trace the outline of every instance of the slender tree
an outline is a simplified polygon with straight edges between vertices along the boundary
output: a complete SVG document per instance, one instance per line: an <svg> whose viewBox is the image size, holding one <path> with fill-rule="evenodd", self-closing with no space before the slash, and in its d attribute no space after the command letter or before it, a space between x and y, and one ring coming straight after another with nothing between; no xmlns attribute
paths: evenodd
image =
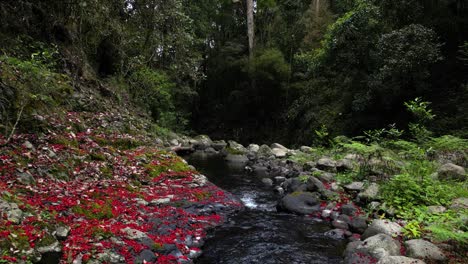
<svg viewBox="0 0 468 264"><path fill-rule="evenodd" d="M249 57L251 60L253 56L254 42L255 33L254 32L254 1L252 0L247 0L247 23L249 47Z"/></svg>

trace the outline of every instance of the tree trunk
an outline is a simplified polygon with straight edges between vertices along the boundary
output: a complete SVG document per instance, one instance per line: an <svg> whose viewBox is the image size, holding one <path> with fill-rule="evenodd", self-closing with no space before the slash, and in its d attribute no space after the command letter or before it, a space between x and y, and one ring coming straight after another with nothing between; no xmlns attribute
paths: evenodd
<svg viewBox="0 0 468 264"><path fill-rule="evenodd" d="M254 30L254 5L253 1L255 0L247 0L247 25L249 48L249 58L252 59L253 55L254 43L254 39L255 35Z"/></svg>
<svg viewBox="0 0 468 264"><path fill-rule="evenodd" d="M317 19L319 17L320 9L320 0L316 0L315 15Z"/></svg>

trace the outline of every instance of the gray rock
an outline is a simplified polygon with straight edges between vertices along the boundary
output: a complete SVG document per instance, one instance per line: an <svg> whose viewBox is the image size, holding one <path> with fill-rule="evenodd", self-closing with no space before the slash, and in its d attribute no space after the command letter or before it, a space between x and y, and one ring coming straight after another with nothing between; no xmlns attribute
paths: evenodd
<svg viewBox="0 0 468 264"><path fill-rule="evenodd" d="M274 155L273 154L273 153L270 147L266 145L261 145L258 151L257 152L257 156L262 157L268 158Z"/></svg>
<svg viewBox="0 0 468 264"><path fill-rule="evenodd" d="M274 148L271 150L273 155L277 158L282 158L286 157L288 152L286 152L288 151L280 148Z"/></svg>
<svg viewBox="0 0 468 264"><path fill-rule="evenodd" d="M442 180L457 180L462 181L466 179L466 172L464 168L460 166L456 165L452 163L446 163L439 168L437 174L439 179Z"/></svg>
<svg viewBox="0 0 468 264"><path fill-rule="evenodd" d="M317 163L313 161L309 161L305 163L304 162L303 169L306 171L312 171L317 165Z"/></svg>
<svg viewBox="0 0 468 264"><path fill-rule="evenodd" d="M414 240L409 240L405 242L406 250L407 248L407 256L409 257L421 259L440 261L445 261L446 257L439 248L435 245L425 240L421 239L412 239Z"/></svg>
<svg viewBox="0 0 468 264"><path fill-rule="evenodd" d="M126 263L124 257L112 251L105 251L107 252L99 253L98 256L97 256L99 260L107 263L116 264Z"/></svg>
<svg viewBox="0 0 468 264"><path fill-rule="evenodd" d="M352 231L360 234L364 233L368 226L367 223L367 219L363 217L359 216L360 217L353 217L351 220L349 224L351 232Z"/></svg>
<svg viewBox="0 0 468 264"><path fill-rule="evenodd" d="M316 171L312 174L315 176L321 181L324 182L329 183L333 181L336 174L328 172L318 171Z"/></svg>
<svg viewBox="0 0 468 264"><path fill-rule="evenodd" d="M173 139L169 141L170 145L173 146L178 146L179 145L179 141L177 139Z"/></svg>
<svg viewBox="0 0 468 264"><path fill-rule="evenodd" d="M156 255L150 250L146 249L142 250L135 260L135 263L142 263L145 261L149 263L154 263L157 259Z"/></svg>
<svg viewBox="0 0 468 264"><path fill-rule="evenodd" d="M358 195L359 200L362 201L367 202L372 201L378 198L379 192L379 185L376 183L371 183L370 185L365 188L365 190L361 191Z"/></svg>
<svg viewBox="0 0 468 264"><path fill-rule="evenodd" d="M376 259L367 254L360 251L357 249L364 243L361 241L353 241L355 242L348 243L348 244L344 253L344 263L347 264L372 264L376 263Z"/></svg>
<svg viewBox="0 0 468 264"><path fill-rule="evenodd" d="M189 251L188 258L193 259L198 258L203 252L200 250L196 250L192 249Z"/></svg>
<svg viewBox="0 0 468 264"><path fill-rule="evenodd" d="M364 188L364 183L362 182L353 182L349 184L344 186L345 190L353 192L359 192L363 190Z"/></svg>
<svg viewBox="0 0 468 264"><path fill-rule="evenodd" d="M410 258L402 256L385 256L378 261L377 264L425 264L425 262L421 260L417 259Z"/></svg>
<svg viewBox="0 0 468 264"><path fill-rule="evenodd" d="M255 144L251 144L247 147L248 151L256 153L259 151L260 147L259 145Z"/></svg>
<svg viewBox="0 0 468 264"><path fill-rule="evenodd" d="M211 147L207 147L204 151L205 153L210 154L218 154L218 153L215 149Z"/></svg>
<svg viewBox="0 0 468 264"><path fill-rule="evenodd" d="M227 144L224 140L221 140L217 141L213 141L213 144L212 142L211 147L213 147L216 151L220 151L226 147L227 145Z"/></svg>
<svg viewBox="0 0 468 264"><path fill-rule="evenodd" d="M428 208L427 208L429 213L432 214L439 214L445 212L447 209L443 206L428 206Z"/></svg>
<svg viewBox="0 0 468 264"><path fill-rule="evenodd" d="M450 208L455 210L464 209L468 209L468 198L466 197L460 197L462 198L457 198L453 200L451 206L450 204Z"/></svg>
<svg viewBox="0 0 468 264"><path fill-rule="evenodd" d="M332 226L338 229L348 230L349 228L348 223L347 223L344 221L337 219L333 221L332 222Z"/></svg>
<svg viewBox="0 0 468 264"><path fill-rule="evenodd" d="M278 143L274 143L270 145L271 149L275 149L276 148L281 149L287 151L288 151L288 149L282 145Z"/></svg>
<svg viewBox="0 0 468 264"><path fill-rule="evenodd" d="M357 210L357 209L354 205L350 204L346 204L341 207L342 214L344 214L350 216L354 216L354 215Z"/></svg>
<svg viewBox="0 0 468 264"><path fill-rule="evenodd" d="M320 205L318 200L315 194L307 192L297 192L284 196L279 203L279 207L287 211L299 214L311 214L316 212L320 210Z"/></svg>
<svg viewBox="0 0 468 264"><path fill-rule="evenodd" d="M283 196L285 192L283 188L279 186L276 186L274 190L275 193L282 196L282 194Z"/></svg>
<svg viewBox="0 0 468 264"><path fill-rule="evenodd" d="M391 236L396 236L400 235L402 231L402 227L396 223L392 222L388 220L379 219L375 219L371 224L366 230L362 236L363 239L365 239L373 236L379 234L385 234Z"/></svg>
<svg viewBox="0 0 468 264"><path fill-rule="evenodd" d="M21 145L24 147L31 150L35 148L34 147L32 143L28 141L26 141Z"/></svg>
<svg viewBox="0 0 468 264"><path fill-rule="evenodd" d="M329 158L325 157L321 158L317 161L317 168L323 170L332 172L336 171L336 162L333 160Z"/></svg>
<svg viewBox="0 0 468 264"><path fill-rule="evenodd" d="M17 180L21 183L27 185L32 184L36 181L35 180L31 173L27 172L21 172L17 173Z"/></svg>
<svg viewBox="0 0 468 264"><path fill-rule="evenodd" d="M307 190L310 191L317 191L321 192L325 190L326 190L326 188L324 184L319 180L315 177L311 176L310 175L307 181Z"/></svg>
<svg viewBox="0 0 468 264"><path fill-rule="evenodd" d="M246 153L247 151L247 150L243 145L232 140L229 140L227 145L228 145L229 148L239 153Z"/></svg>
<svg viewBox="0 0 468 264"><path fill-rule="evenodd" d="M43 254L50 253L60 253L62 250L59 242L57 241L55 241L51 244L46 246L37 247L36 249L39 253Z"/></svg>
<svg viewBox="0 0 468 264"><path fill-rule="evenodd" d="M194 144L193 143L195 149L199 150L203 150L209 147L213 144L212 140L206 135L199 135L194 138L195 141Z"/></svg>
<svg viewBox="0 0 468 264"><path fill-rule="evenodd" d="M273 180L269 178L262 178L262 183L266 186L271 187L273 184Z"/></svg>
<svg viewBox="0 0 468 264"><path fill-rule="evenodd" d="M357 247L358 251L364 252L377 259L380 259L385 256L397 256L401 255L400 251L401 247L401 244L390 236L385 234L378 234L368 238L364 240L362 244Z"/></svg>
<svg viewBox="0 0 468 264"><path fill-rule="evenodd" d="M282 183L286 181L286 178L282 176L276 176L275 178L274 176L275 183L281 184Z"/></svg>
<svg viewBox="0 0 468 264"><path fill-rule="evenodd" d="M8 221L10 221L15 224L20 224L22 221L24 216L23 212L19 208L17 204L15 203L9 203L1 199L0 200L0 214L2 214L2 213L6 215Z"/></svg>
<svg viewBox="0 0 468 264"><path fill-rule="evenodd" d="M141 241L145 240L149 238L148 235L141 231L127 227L125 228L120 230L128 239L133 240Z"/></svg>
<svg viewBox="0 0 468 264"><path fill-rule="evenodd" d="M344 239L345 237L345 230L341 229L332 229L332 230L325 232L324 235L334 239Z"/></svg>
<svg viewBox="0 0 468 264"><path fill-rule="evenodd" d="M65 240L68 236L70 231L71 231L71 228L67 226L60 226L56 229L55 234L56 238L61 240Z"/></svg>
<svg viewBox="0 0 468 264"><path fill-rule="evenodd" d="M307 153L311 153L313 150L314 149L308 146L301 146L300 149L301 152Z"/></svg>
<svg viewBox="0 0 468 264"><path fill-rule="evenodd" d="M336 162L336 167L337 171L343 172L348 171L352 171L354 168L354 164L352 160L346 159L342 159Z"/></svg>

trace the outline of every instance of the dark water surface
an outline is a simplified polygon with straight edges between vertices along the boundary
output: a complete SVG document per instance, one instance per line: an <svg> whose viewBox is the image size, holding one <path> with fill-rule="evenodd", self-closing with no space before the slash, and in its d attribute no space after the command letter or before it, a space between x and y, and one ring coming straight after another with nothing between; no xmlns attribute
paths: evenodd
<svg viewBox="0 0 468 264"><path fill-rule="evenodd" d="M249 175L244 172L242 164L226 163L222 157L205 157L198 155L193 155L186 158L188 162L209 178L211 182L237 196L245 204L246 209L232 215L225 224L217 228L212 232L203 249L204 253L195 263L202 264L208 264L227 263L231 264L258 263L270 264L277 263L340 263L342 259L342 254L346 245L346 240L336 240L323 234L330 229L329 224L320 222L309 217L277 212L276 207L277 197L270 188L264 187L261 181L261 176Z"/></svg>

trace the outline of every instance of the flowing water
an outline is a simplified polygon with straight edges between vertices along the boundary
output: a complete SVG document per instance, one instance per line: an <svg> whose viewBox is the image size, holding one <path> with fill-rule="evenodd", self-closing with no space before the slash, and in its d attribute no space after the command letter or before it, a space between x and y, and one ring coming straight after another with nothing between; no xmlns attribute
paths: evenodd
<svg viewBox="0 0 468 264"><path fill-rule="evenodd" d="M237 196L245 204L245 209L233 215L221 226L212 231L203 249L204 254L195 262L201 264L211 264L226 263L233 264L256 263L268 264L279 263L297 264L302 263L341 263L342 255L347 241L334 239L324 234L330 229L329 224L310 217L283 213L276 210L277 197L270 188L264 186L261 181L261 176L250 175L244 172L243 164L229 163L220 157L192 155L186 158L188 162L209 178L211 182Z"/></svg>

